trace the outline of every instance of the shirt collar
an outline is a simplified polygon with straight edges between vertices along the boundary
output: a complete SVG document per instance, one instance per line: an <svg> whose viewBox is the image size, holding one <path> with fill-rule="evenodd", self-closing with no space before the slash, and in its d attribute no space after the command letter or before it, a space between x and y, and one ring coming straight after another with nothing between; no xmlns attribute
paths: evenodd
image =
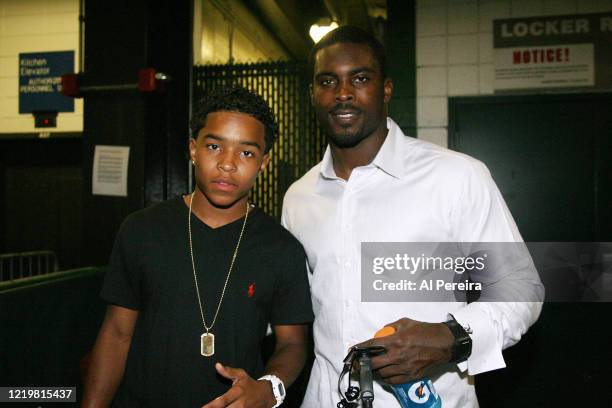
<svg viewBox="0 0 612 408"><path fill-rule="evenodd" d="M325 152L322 161L321 160L320 175L325 179L334 179L338 178L335 173L333 166L333 159L331 154L331 150L329 144L327 145Z"/></svg>
<svg viewBox="0 0 612 408"><path fill-rule="evenodd" d="M405 155L403 150L405 145L404 142L405 136L399 127L391 118L387 118L387 122L388 134L383 144L374 159L373 164L389 175L395 178L402 178L405 174L405 168L404 161Z"/></svg>
<svg viewBox="0 0 612 408"><path fill-rule="evenodd" d="M403 177L405 173L403 148L404 144L402 143L405 136L399 127L391 118L387 118L387 124L388 134L383 144L374 159L372 164L391 176L395 178L399 178ZM333 160L329 144L325 151L323 158L321 162L320 173L321 178L329 180L338 179L333 168Z"/></svg>

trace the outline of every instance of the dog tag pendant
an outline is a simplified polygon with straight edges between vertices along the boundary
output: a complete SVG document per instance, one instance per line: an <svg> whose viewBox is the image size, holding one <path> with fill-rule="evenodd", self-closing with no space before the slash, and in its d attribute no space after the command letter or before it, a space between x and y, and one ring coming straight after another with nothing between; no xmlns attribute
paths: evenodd
<svg viewBox="0 0 612 408"><path fill-rule="evenodd" d="M203 333L201 336L201 354L206 357L210 357L210 356L214 355L215 349L214 336L212 333L206 332L208 333Z"/></svg>

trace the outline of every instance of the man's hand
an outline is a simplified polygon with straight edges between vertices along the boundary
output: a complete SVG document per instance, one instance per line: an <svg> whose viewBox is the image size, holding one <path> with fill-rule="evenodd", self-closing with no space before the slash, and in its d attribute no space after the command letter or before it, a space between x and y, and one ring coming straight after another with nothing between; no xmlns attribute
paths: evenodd
<svg viewBox="0 0 612 408"><path fill-rule="evenodd" d="M454 336L448 327L442 323L428 323L412 320L408 318L403 318L395 322L385 325L395 328L395 333L385 337L373 338L357 345L361 346L382 345L388 352L372 358L372 368L387 384L399 384L424 377L428 369L437 365L448 362L451 357Z"/></svg>
<svg viewBox="0 0 612 408"><path fill-rule="evenodd" d="M226 407L235 408L269 408L274 406L276 402L270 382L265 380L258 381L253 379L242 369L238 368L234 368L217 363L215 367L218 373L224 377L232 380L233 384L229 391L205 405L201 408L222 408Z"/></svg>

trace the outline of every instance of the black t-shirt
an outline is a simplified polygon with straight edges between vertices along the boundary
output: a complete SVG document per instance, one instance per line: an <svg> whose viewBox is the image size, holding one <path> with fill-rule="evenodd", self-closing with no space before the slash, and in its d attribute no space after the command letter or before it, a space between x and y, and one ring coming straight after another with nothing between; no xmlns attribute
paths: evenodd
<svg viewBox="0 0 612 408"><path fill-rule="evenodd" d="M115 397L115 407L199 407L227 391L232 384L215 373L214 362L245 369L253 378L259 378L263 369L260 346L268 325L298 324L311 322L313 317L307 278L305 254L297 240L273 219L256 208L250 212L245 231L217 320L211 331L215 336L215 353L211 358L200 355L200 337L204 330L198 303L189 251L187 223L188 209L179 197L134 213L125 219L116 239L101 295L106 302L139 311L122 383ZM195 263L206 322L209 327L217 307L244 218L215 229L211 228L192 215L191 221Z"/></svg>

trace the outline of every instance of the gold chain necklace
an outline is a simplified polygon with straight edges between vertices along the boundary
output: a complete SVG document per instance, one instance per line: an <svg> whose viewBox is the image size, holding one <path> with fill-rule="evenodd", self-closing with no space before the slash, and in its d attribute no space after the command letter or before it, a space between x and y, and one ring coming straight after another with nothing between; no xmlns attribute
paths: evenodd
<svg viewBox="0 0 612 408"><path fill-rule="evenodd" d="M214 334L210 332L214 325L218 316L220 309L233 267L236 259L247 221L249 212L249 204L247 199L245 218L242 227L231 261L230 265L217 308L210 326L207 326L204 315L204 309L201 300L193 253L192 235L191 226L192 204L195 193L195 189L190 198L188 224L189 248L197 296L202 320L205 331L201 336L201 354L206 357L214 356L215 348L215 338Z"/></svg>

